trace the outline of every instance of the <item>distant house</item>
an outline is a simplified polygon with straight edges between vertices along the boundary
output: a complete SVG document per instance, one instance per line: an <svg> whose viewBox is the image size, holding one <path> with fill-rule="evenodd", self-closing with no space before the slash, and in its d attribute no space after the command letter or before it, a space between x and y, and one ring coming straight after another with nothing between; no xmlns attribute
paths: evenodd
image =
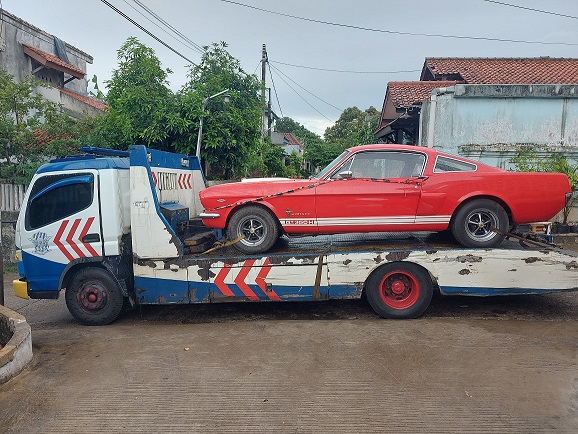
<svg viewBox="0 0 578 434"><path fill-rule="evenodd" d="M87 64L93 62L92 56L46 32L1 9L0 44L0 68L4 69L19 82L27 75L32 75L38 79L49 84L48 88L38 87L37 92L49 100L62 105L65 111L74 117L80 117L86 114L93 115L107 108L105 103L88 96L87 88L86 69Z"/></svg>
<svg viewBox="0 0 578 434"><path fill-rule="evenodd" d="M300 143L298 139L291 133L275 132L275 131L271 133L271 137L272 145L281 147L284 151L285 157L287 157L294 153L303 159L304 151L304 145ZM306 171L311 173L314 169L309 162L303 161L302 168ZM283 162L287 165L288 163L287 159Z"/></svg>
<svg viewBox="0 0 578 434"><path fill-rule="evenodd" d="M407 82L392 82L388 83L379 126L375 134L384 142L403 143L418 143L420 135L420 115L424 101L429 101L434 89L442 89L462 84L469 85L531 85L565 84L569 85L578 84L578 58L559 58L539 57L537 58L426 58L424 63L419 81Z"/></svg>

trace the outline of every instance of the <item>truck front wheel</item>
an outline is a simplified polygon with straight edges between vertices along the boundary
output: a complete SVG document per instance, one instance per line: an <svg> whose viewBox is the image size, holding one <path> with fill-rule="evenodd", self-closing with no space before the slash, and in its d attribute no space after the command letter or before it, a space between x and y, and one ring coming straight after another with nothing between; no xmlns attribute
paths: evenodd
<svg viewBox="0 0 578 434"><path fill-rule="evenodd" d="M110 323L116 319L122 311L124 302L124 298L118 284L111 274L105 270L100 268L86 268L77 272L72 278L66 290L65 297L67 306L69 311L78 322L85 325L105 325Z"/></svg>
<svg viewBox="0 0 578 434"><path fill-rule="evenodd" d="M396 319L418 318L426 310L430 303L433 293L433 282L427 271L415 264L407 262L399 262L384 265L371 274L366 283L366 293L367 299L372 308L382 317Z"/></svg>

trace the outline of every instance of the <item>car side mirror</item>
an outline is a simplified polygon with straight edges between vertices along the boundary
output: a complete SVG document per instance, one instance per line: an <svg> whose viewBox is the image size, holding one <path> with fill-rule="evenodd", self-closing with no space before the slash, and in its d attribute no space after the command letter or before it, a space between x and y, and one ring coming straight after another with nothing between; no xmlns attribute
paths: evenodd
<svg viewBox="0 0 578 434"><path fill-rule="evenodd" d="M353 178L353 174L352 171L343 171L338 174L339 177L343 179L351 179Z"/></svg>

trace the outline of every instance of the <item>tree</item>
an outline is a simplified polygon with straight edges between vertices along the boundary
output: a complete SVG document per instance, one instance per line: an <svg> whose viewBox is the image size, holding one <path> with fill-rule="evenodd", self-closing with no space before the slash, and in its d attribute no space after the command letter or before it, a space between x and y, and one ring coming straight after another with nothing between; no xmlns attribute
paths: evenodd
<svg viewBox="0 0 578 434"><path fill-rule="evenodd" d="M260 84L256 76L245 73L240 66L240 62L227 52L225 42L206 46L200 64L192 67L189 73L189 81L181 90L178 95L180 114L189 126L180 136L176 144L178 150L184 153L195 154L199 119L202 115L204 120L201 150L201 157L210 167L211 172L223 177L244 176L255 167L255 162L250 158L259 158L262 107L259 97ZM201 112L204 99L220 92L229 88L230 102L226 103L221 98L214 98L208 101L205 111Z"/></svg>
<svg viewBox="0 0 578 434"><path fill-rule="evenodd" d="M25 77L20 83L16 83L11 75L4 70L0 70L0 178L9 179L17 183L27 184L38 167L50 157L61 156L74 151L76 146L75 133L75 121L63 112L60 106L45 99L40 95L36 93L37 86L48 86L30 76Z"/></svg>
<svg viewBox="0 0 578 434"><path fill-rule="evenodd" d="M373 133L377 128L377 124L379 119L379 113L373 106L362 112L358 107L350 107L344 110L334 125L326 129L324 136L325 142L330 144L339 145L343 150L349 147L364 144L374 143L378 142Z"/></svg>
<svg viewBox="0 0 578 434"><path fill-rule="evenodd" d="M171 73L171 69L163 69L153 50L141 43L135 37L130 37L118 50L119 67L113 71L111 79L105 82L108 89L106 100L109 106L109 114L102 119L101 136L111 147L125 149L138 142L160 150L173 150L174 135L190 127L190 123L183 119L176 108L176 99L168 84L167 77Z"/></svg>

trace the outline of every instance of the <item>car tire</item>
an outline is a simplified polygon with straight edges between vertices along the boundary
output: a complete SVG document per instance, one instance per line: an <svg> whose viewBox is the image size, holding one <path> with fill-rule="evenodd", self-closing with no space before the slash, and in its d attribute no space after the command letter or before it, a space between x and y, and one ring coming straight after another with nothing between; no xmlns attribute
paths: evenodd
<svg viewBox="0 0 578 434"><path fill-rule="evenodd" d="M428 272L417 264L406 262L397 262L384 265L379 268L369 276L366 282L365 292L368 302L375 312L384 318L393 319L407 319L416 318L423 314L429 305L433 295L433 282Z"/></svg>
<svg viewBox="0 0 578 434"><path fill-rule="evenodd" d="M507 213L501 205L494 201L489 199L478 199L467 203L459 207L452 220L451 229L454 236L459 243L465 247L482 248L488 248L495 247L502 242L505 236L492 231L491 228L494 227L503 231L507 231L509 227L509 221Z"/></svg>
<svg viewBox="0 0 578 434"><path fill-rule="evenodd" d="M66 290L65 295L66 303L69 311L77 321L84 325L106 325L114 321L122 312L125 298L122 293L118 283L109 272L101 268L83 268L73 276Z"/></svg>
<svg viewBox="0 0 578 434"><path fill-rule="evenodd" d="M227 235L230 240L234 240L242 236L246 237L233 245L239 251L248 254L255 254L268 251L275 243L279 237L279 228L278 223L272 214L267 210L262 207L252 205L241 208L231 217L227 226Z"/></svg>

